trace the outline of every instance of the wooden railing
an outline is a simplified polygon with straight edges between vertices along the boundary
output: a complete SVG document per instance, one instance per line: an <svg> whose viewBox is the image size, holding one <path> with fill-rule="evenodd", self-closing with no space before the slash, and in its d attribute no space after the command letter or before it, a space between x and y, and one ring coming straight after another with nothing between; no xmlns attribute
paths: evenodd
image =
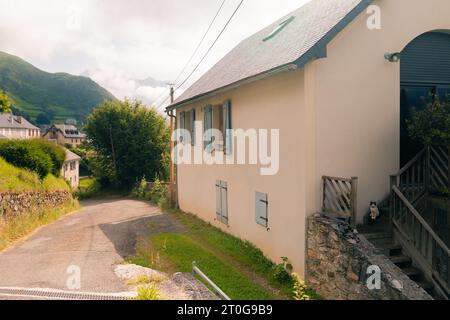
<svg viewBox="0 0 450 320"><path fill-rule="evenodd" d="M397 186L404 196L412 203L413 203L427 192L428 178L428 153L425 148L396 174L391 176L391 186Z"/></svg>
<svg viewBox="0 0 450 320"><path fill-rule="evenodd" d="M412 204L402 192L399 186L393 185L392 190L391 207L392 223L402 241L401 242L412 255L425 273L436 280L440 287L444 289L446 294L450 293L450 250L446 243L439 237Z"/></svg>
<svg viewBox="0 0 450 320"><path fill-rule="evenodd" d="M323 179L323 204L322 208L323 212L335 214L350 220L351 224L354 226L356 222L357 198L357 184L358 178L343 178L324 176Z"/></svg>
<svg viewBox="0 0 450 320"><path fill-rule="evenodd" d="M431 192L436 192L441 193L449 190L450 182L450 148L441 146L432 146L428 148L429 160L429 165L430 183L429 187Z"/></svg>

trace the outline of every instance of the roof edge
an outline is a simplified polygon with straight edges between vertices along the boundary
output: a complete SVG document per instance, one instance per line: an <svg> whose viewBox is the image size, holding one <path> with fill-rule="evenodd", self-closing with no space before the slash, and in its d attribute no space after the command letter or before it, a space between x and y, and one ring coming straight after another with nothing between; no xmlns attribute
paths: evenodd
<svg viewBox="0 0 450 320"><path fill-rule="evenodd" d="M304 54L295 61L294 63L300 68L304 67L308 62L314 59L325 58L327 57L327 45L344 29L359 15L370 5L372 4L374 0L363 0L354 8L341 20L323 37L312 47Z"/></svg>
<svg viewBox="0 0 450 320"><path fill-rule="evenodd" d="M204 99L235 88L239 86L255 82L272 76L280 73L297 70L298 66L294 63L289 63L269 70L250 77L245 78L214 90L212 90L185 100L175 103L166 108L166 111L172 111L180 108L188 104L196 102L202 99Z"/></svg>

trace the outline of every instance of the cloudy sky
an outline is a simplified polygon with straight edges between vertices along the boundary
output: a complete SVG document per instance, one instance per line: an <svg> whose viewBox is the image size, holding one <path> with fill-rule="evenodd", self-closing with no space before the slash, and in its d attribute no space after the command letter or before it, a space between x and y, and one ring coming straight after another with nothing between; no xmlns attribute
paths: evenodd
<svg viewBox="0 0 450 320"><path fill-rule="evenodd" d="M150 103L164 94L156 104L165 99L164 81L173 81L182 69L197 45L223 0L41 0L37 1L25 0L0 0L0 7L2 14L0 21L0 50L19 56L43 70L50 72L66 72L77 75L88 75L119 98L140 96L146 103ZM245 0L241 8L211 53L194 75L190 83L201 75L243 39L310 0ZM224 7L200 50L187 70L186 75L196 64L221 30L240 0L226 0ZM150 77L159 81L139 81Z"/></svg>

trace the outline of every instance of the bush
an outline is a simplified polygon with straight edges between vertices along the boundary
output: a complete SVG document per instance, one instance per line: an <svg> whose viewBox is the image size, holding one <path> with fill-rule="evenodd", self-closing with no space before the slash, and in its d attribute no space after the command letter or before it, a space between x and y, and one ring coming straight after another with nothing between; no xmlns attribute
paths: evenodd
<svg viewBox="0 0 450 320"><path fill-rule="evenodd" d="M450 146L450 101L440 102L437 98L434 101L427 103L425 109L420 111L414 109L412 115L411 119L407 121L409 135L415 140L427 146L433 145Z"/></svg>
<svg viewBox="0 0 450 320"><path fill-rule="evenodd" d="M305 282L301 279L299 275L295 273L292 274L292 275L294 283L293 288L294 288L293 293L293 299L296 300L323 300L323 298L316 292L305 284Z"/></svg>
<svg viewBox="0 0 450 320"><path fill-rule="evenodd" d="M0 156L4 158L8 162L17 167L28 169L37 173L42 178L43 178L52 172L53 167L51 156L27 141L17 140L9 140L0 142Z"/></svg>
<svg viewBox="0 0 450 320"><path fill-rule="evenodd" d="M155 203L162 207L166 205L169 199L169 191L167 185L166 185L158 179L156 179L150 192L150 200Z"/></svg>
<svg viewBox="0 0 450 320"><path fill-rule="evenodd" d="M49 155L52 161L52 172L54 176L59 176L67 155L65 150L56 144L46 140L42 139L35 139L30 142L34 144L39 148Z"/></svg>
<svg viewBox="0 0 450 320"><path fill-rule="evenodd" d="M37 173L40 177L42 179L52 172L55 176L59 176L62 167L66 156L64 149L63 149L56 145L41 139L34 139L32 140L6 140L0 141L0 156L10 163L17 167L28 169Z"/></svg>
<svg viewBox="0 0 450 320"><path fill-rule="evenodd" d="M150 193L148 189L148 185L146 179L144 178L142 178L133 189L131 194L132 196L133 197L140 200L150 200Z"/></svg>
<svg viewBox="0 0 450 320"><path fill-rule="evenodd" d="M282 263L278 264L279 265L274 266L273 277L274 275L275 280L281 284L288 284L292 283L293 279L292 279L291 275L293 268L292 264L290 263L288 258L286 257L282 257Z"/></svg>
<svg viewBox="0 0 450 320"><path fill-rule="evenodd" d="M102 189L102 187L100 183L95 179L94 179L88 178L90 179L86 179L80 180L80 184L78 189L77 189L75 193L75 197L80 200L88 199L89 198L93 197L99 193Z"/></svg>

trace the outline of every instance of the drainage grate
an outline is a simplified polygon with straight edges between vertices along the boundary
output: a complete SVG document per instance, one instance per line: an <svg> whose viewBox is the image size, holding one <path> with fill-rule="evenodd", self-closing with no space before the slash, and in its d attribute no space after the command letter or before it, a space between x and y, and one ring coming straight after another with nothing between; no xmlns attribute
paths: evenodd
<svg viewBox="0 0 450 320"><path fill-rule="evenodd" d="M35 288L37 289L17 288L0 288L0 295L18 296L25 297L46 298L50 299L63 300L128 300L134 297L132 293L120 294L91 293L81 292L70 292L58 290L48 289L43 289Z"/></svg>

